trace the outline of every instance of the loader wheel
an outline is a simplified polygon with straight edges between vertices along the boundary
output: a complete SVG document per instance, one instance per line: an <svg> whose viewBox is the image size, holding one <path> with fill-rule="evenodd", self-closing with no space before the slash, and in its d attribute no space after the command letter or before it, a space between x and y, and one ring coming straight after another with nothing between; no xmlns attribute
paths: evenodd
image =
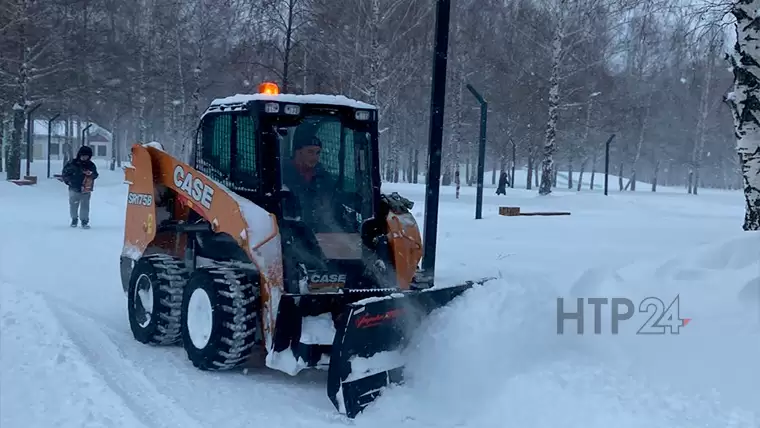
<svg viewBox="0 0 760 428"><path fill-rule="evenodd" d="M240 271L234 267L220 263L212 266L200 268L192 274L184 291L182 302L182 315L181 328L183 345L193 365L202 370L220 370L231 369L244 363L252 353L256 338L258 298L258 278Z"/></svg>
<svg viewBox="0 0 760 428"><path fill-rule="evenodd" d="M163 254L150 254L139 259L134 266L130 277L127 295L128 299L128 316L131 329L136 340L142 343L158 345L171 345L179 342L180 338L181 305L182 292L187 280L187 272L183 262L173 257Z"/></svg>

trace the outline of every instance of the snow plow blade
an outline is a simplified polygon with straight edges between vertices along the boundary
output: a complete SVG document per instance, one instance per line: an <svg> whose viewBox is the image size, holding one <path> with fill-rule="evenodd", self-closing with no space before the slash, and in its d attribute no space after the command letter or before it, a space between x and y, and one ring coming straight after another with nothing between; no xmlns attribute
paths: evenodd
<svg viewBox="0 0 760 428"><path fill-rule="evenodd" d="M402 292L383 297L368 298L349 304L336 323L336 331L328 373L328 396L339 412L352 419L380 395L384 387L394 384L401 384L404 380L403 372L405 361L402 353L408 344L409 339L424 318L436 309L444 306L467 290L485 280L455 286L418 291Z"/></svg>

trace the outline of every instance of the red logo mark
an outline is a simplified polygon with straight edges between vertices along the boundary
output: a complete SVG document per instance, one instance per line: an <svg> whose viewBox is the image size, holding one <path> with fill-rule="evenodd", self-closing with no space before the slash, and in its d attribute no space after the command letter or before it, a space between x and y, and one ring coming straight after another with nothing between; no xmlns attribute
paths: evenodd
<svg viewBox="0 0 760 428"><path fill-rule="evenodd" d="M365 328L374 327L386 321L398 318L403 311L397 308L398 309L393 309L381 314L375 315L364 315L359 318L355 321L356 328Z"/></svg>

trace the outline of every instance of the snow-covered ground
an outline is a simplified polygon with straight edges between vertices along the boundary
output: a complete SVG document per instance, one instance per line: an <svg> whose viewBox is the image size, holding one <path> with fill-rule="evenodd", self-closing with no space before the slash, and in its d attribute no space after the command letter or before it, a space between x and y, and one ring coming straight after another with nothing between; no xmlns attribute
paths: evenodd
<svg viewBox="0 0 760 428"><path fill-rule="evenodd" d="M474 220L475 188L463 187L461 198L455 200L453 188L443 188L440 210L437 271L439 284L489 276L499 278L471 291L431 317L419 333L418 346L409 351L409 384L391 389L353 422L337 415L325 392L325 372L305 372L294 378L264 368L226 373L206 373L194 369L180 347L153 348L133 340L126 316L126 300L119 281L118 261L122 246L126 191L120 171L109 172L103 163L92 200L92 230L70 229L65 185L42 178L38 186L20 187L0 181L0 424L3 428L94 427L159 427L262 426L301 427L354 426L359 427L522 428L760 427L760 234L741 231L743 201L741 193L706 190L696 197L677 189L659 192L613 193L562 191L541 198L533 191L509 189L506 197L485 191L483 220ZM593 335L593 306L586 305L586 335L578 336L569 321L564 336L556 333L557 298L594 297L660 298L667 304L680 294L680 316L692 320L678 335L645 336L634 333L649 317L641 312L622 324L620 335L609 333L609 305L603 308L603 334ZM519 206L524 210L567 210L571 217L499 217L498 205ZM413 210L421 223L424 211L424 187L407 184L385 185L385 191L397 191L417 202ZM32 168L44 178L46 164L37 161Z"/></svg>

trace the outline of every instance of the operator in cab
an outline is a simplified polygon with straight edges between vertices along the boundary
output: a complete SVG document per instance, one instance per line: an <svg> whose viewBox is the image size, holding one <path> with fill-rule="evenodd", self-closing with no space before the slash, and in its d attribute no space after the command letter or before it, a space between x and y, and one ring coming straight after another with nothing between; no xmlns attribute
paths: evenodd
<svg viewBox="0 0 760 428"><path fill-rule="evenodd" d="M305 223L309 224L313 228L330 229L334 220L333 195L337 191L335 180L320 162L322 143L316 134L318 124L305 122L299 125L294 132L292 147L292 158L283 162L282 169L283 184L298 198L301 209L301 214Z"/></svg>

